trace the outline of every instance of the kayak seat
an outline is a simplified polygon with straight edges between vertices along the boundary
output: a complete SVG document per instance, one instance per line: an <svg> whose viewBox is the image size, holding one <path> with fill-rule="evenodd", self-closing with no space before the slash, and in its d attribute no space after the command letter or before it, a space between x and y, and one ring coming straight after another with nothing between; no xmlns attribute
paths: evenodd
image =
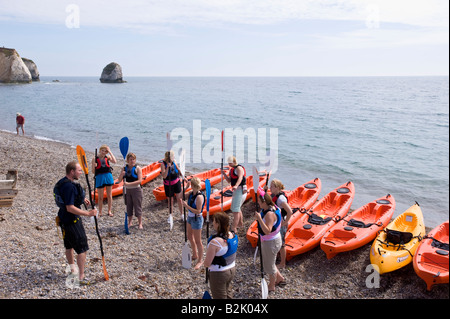
<svg viewBox="0 0 450 319"><path fill-rule="evenodd" d="M357 219L352 219L346 224L349 226L360 228L368 228L374 224L375 223L367 223L367 224L362 221L356 220Z"/></svg>
<svg viewBox="0 0 450 319"><path fill-rule="evenodd" d="M333 217L330 217L324 218L313 213L309 216L308 221L311 224L320 225L324 225L328 223L332 218Z"/></svg>
<svg viewBox="0 0 450 319"><path fill-rule="evenodd" d="M413 239L413 234L409 232L404 232L390 229L386 228L386 234L387 232L386 241L395 245L401 245L405 244L409 242Z"/></svg>

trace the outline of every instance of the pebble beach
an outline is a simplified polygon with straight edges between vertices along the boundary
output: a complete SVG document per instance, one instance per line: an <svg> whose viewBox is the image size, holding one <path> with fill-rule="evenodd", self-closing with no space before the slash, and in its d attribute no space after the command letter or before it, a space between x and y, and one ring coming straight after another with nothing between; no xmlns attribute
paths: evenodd
<svg viewBox="0 0 450 319"><path fill-rule="evenodd" d="M68 284L66 269L67 265L60 231L55 224L57 209L53 199L53 186L65 174L65 165L70 161L77 159L75 148L65 144L0 131L0 178L4 178L8 169L18 169L18 193L11 208L0 208L0 299L201 299L205 290L205 270L183 269L181 263L181 251L184 244L184 227L177 206L174 210L174 228L169 232L167 201L157 202L151 191L162 183L162 178L158 177L144 186L143 215L143 230L138 229L136 219L129 236L125 234L123 224L125 207L122 196L113 197L113 217L107 216L106 206L98 221L104 249L106 266L110 277L109 281L104 281L100 250L94 224L87 218L83 219L90 249L87 254L86 275L92 284L79 287ZM340 254L329 260L319 247L292 259L281 272L287 281L287 285L270 294L268 299L449 299L449 284L435 286L427 292L425 282L417 276L411 264L397 271L382 275L378 287L367 287L367 278L372 273L365 270L370 263L369 256L370 244L356 250ZM239 248L236 263L236 275L233 285L235 299L259 299L261 294L259 258L255 265L253 261L254 250L245 237L245 232L253 220L254 203L250 201L243 204L244 227L239 230ZM110 146L119 163L121 158L118 147ZM122 166L115 165L113 174L116 179ZM87 189L85 177L79 181ZM94 155L86 149L88 160ZM206 232L204 224L203 239Z"/></svg>

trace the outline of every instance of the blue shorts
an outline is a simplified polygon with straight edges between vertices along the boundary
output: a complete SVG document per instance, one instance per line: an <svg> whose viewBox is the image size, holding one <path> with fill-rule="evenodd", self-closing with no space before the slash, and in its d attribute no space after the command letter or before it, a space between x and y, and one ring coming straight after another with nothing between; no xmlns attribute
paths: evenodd
<svg viewBox="0 0 450 319"><path fill-rule="evenodd" d="M114 183L114 181L112 173L105 173L95 176L95 187L98 188L102 188L106 186L112 186Z"/></svg>
<svg viewBox="0 0 450 319"><path fill-rule="evenodd" d="M187 217L187 223L189 223L193 229L197 230L202 228L203 224L203 220L204 220L202 215L198 215L195 217Z"/></svg>

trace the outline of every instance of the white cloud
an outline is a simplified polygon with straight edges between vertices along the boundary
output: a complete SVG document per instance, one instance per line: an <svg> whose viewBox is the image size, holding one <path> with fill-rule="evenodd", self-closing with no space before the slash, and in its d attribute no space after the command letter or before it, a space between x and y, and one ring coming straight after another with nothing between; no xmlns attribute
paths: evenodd
<svg viewBox="0 0 450 319"><path fill-rule="evenodd" d="M0 0L0 20L10 20L24 22L57 24L63 23L67 15L65 11L66 6L72 3L80 7L82 25L90 26L117 27L153 28L163 25L206 25L219 27L224 24L272 24L292 20L312 19L317 20L348 20L365 21L374 11L378 11L380 22L398 23L419 26L448 27L448 14L449 4L448 0L299 0L156 0L152 1L136 0L125 1L121 0L45 0L41 1L27 0Z"/></svg>

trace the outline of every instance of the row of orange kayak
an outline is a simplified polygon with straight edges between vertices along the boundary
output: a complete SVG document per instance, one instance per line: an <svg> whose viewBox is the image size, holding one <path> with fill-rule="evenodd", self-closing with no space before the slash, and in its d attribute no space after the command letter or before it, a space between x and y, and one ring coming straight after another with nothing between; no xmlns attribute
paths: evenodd
<svg viewBox="0 0 450 319"><path fill-rule="evenodd" d="M324 251L329 260L338 254L359 248L372 242L370 253L370 260L380 274L390 272L403 267L412 262L417 275L426 282L428 291L434 284L449 283L449 226L447 220L426 235L422 211L417 203L398 216L391 222L396 205L394 196L388 194L372 201L349 213L355 194L354 184L350 181L339 186L318 200L322 186L320 178L315 178L290 191L285 191L289 206L293 211L285 238L286 259L289 260L318 246ZM231 185L223 188L223 205L220 191L211 192L209 214L230 210L232 200ZM189 176L187 178L198 177L202 182L202 191L205 187L205 180L209 179L212 186L221 182L221 170L217 168ZM160 175L160 160L143 168L143 177L142 186ZM247 231L246 236L252 246L256 247L258 240L258 228L255 220ZM254 199L253 176L248 176L245 200ZM157 201L166 200L163 184L152 191ZM260 172L258 185L264 188L269 177L265 172ZM113 185L113 196L121 195L123 191L123 182ZM206 204L202 215L207 215ZM187 193L192 189L188 188L184 191Z"/></svg>
<svg viewBox="0 0 450 319"><path fill-rule="evenodd" d="M371 243L370 256L371 263L380 274L390 272L403 267L413 262L415 273L426 282L428 291L434 284L449 283L449 226L447 221L438 226L426 236L422 211L417 203L412 206L390 222L393 216L396 204L393 196L388 194L364 205L356 210L349 212L355 193L354 184L350 181L334 189L319 200L317 199L321 190L321 180L317 178L300 186L293 191L285 191L289 206L294 211L289 223L285 239L286 259L289 260L318 246L324 251L329 260L340 253L353 250ZM246 236L252 246L256 247L258 239L258 233L256 221L248 228Z"/></svg>

